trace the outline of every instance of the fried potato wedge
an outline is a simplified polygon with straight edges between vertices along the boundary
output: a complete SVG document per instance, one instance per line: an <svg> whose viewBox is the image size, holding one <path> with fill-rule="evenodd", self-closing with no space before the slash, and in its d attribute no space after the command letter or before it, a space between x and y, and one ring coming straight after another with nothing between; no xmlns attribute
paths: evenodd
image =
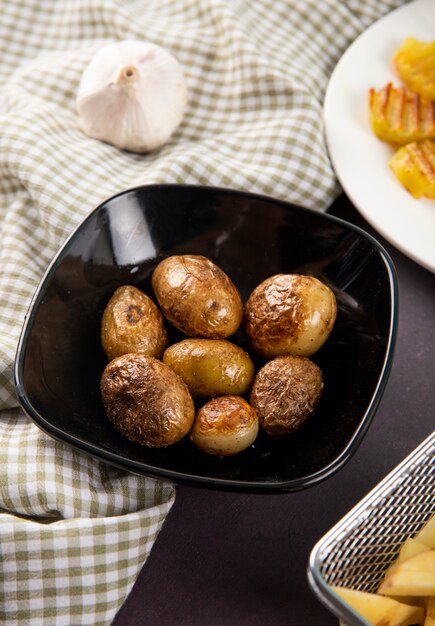
<svg viewBox="0 0 435 626"><path fill-rule="evenodd" d="M425 612L423 608L404 604L393 599L370 593L352 590L335 586L333 589L340 597L373 626L407 626L415 624L423 624L425 617Z"/></svg>
<svg viewBox="0 0 435 626"><path fill-rule="evenodd" d="M378 593L390 596L430 596L435 595L435 550L430 549L426 551L419 553L397 564L387 575L379 587Z"/></svg>
<svg viewBox="0 0 435 626"><path fill-rule="evenodd" d="M428 597L426 600L426 615L424 623L424 626L435 626L435 596L431 596L433 597Z"/></svg>
<svg viewBox="0 0 435 626"><path fill-rule="evenodd" d="M430 99L435 99L435 41L429 42L421 42L414 38L407 38L402 45L396 52L394 58L395 65L398 73L403 82L413 91L421 95Z"/></svg>
<svg viewBox="0 0 435 626"><path fill-rule="evenodd" d="M416 539L411 537L408 537L403 544L397 557L393 562L388 568L385 573L385 577L395 568L397 564L419 553L431 549L427 546Z"/></svg>
<svg viewBox="0 0 435 626"><path fill-rule="evenodd" d="M379 91L372 88L369 92L369 98L370 120L373 131L377 137L384 141L398 145L403 145L410 142L426 139L435 139L435 101L422 97L403 86L395 87L389 83Z"/></svg>
<svg viewBox="0 0 435 626"><path fill-rule="evenodd" d="M424 626L435 626L435 550L433 546L435 539L435 516L432 516L414 537L408 537L402 545L396 560L390 566L385 573L383 581L375 594L333 586L333 590L358 613L374 626L384 626L420 624ZM381 599L391 601L384 603Z"/></svg>
<svg viewBox="0 0 435 626"><path fill-rule="evenodd" d="M435 549L435 514L423 527L417 534L414 538L414 540L419 542L429 547L430 548Z"/></svg>
<svg viewBox="0 0 435 626"><path fill-rule="evenodd" d="M413 556L429 549L427 545L419 541L415 538L409 537L403 544L399 553L398 557L397 562L401 562Z"/></svg>

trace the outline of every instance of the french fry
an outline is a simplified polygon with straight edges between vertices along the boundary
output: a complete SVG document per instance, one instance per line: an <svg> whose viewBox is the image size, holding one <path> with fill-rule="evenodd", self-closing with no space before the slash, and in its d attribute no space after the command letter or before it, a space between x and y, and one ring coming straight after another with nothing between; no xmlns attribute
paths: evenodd
<svg viewBox="0 0 435 626"><path fill-rule="evenodd" d="M385 573L385 577L401 562L414 555L429 549L428 546L420 542L416 538L408 537L403 544L398 555L396 559L388 568ZM424 604L423 600L421 598L417 598L409 596L400 601L410 604L417 604L421 606Z"/></svg>
<svg viewBox="0 0 435 626"><path fill-rule="evenodd" d="M426 601L426 618L425 616L424 626L435 626L435 598L433 595L432 597L428 597Z"/></svg>
<svg viewBox="0 0 435 626"><path fill-rule="evenodd" d="M403 544L400 550L398 557L397 562L403 561L415 555L427 550L431 547L426 544L421 542L415 537L409 537Z"/></svg>
<svg viewBox="0 0 435 626"><path fill-rule="evenodd" d="M335 586L333 589L339 596L373 626L407 626L417 624L423 624L425 617L425 612L423 608L404 604L392 599L375 594L353 590Z"/></svg>
<svg viewBox="0 0 435 626"><path fill-rule="evenodd" d="M423 544L424 544L430 548L435 549L435 514L417 534L413 539Z"/></svg>
<svg viewBox="0 0 435 626"><path fill-rule="evenodd" d="M435 514L414 537L409 537L403 544L396 559L387 570L383 581L375 594L335 586L331 588L361 616L374 626L408 626L416 624L426 626L435 626L435 549L433 545L435 541Z"/></svg>
<svg viewBox="0 0 435 626"><path fill-rule="evenodd" d="M430 549L419 553L397 564L387 575L378 590L378 593L390 596L430 596L435 595L435 550Z"/></svg>

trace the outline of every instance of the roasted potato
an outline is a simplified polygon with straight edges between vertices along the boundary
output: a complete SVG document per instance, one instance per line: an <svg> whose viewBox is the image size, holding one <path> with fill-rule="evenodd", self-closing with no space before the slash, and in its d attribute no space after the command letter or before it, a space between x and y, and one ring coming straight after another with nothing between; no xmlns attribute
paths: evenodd
<svg viewBox="0 0 435 626"><path fill-rule="evenodd" d="M230 456L248 448L255 440L259 430L258 418L254 409L242 398L238 396L220 396L209 401L198 411L190 437L191 441L202 451L212 455L221 456Z"/></svg>
<svg viewBox="0 0 435 626"><path fill-rule="evenodd" d="M431 199L435 199L435 141L424 140L426 141L409 143L398 150L389 161L389 166L401 184L416 198L426 197Z"/></svg>
<svg viewBox="0 0 435 626"><path fill-rule="evenodd" d="M369 95L369 104L370 120L373 131L378 138L386 142L399 145L404 145L409 142L435 138L435 103L412 92L404 86L395 87L390 83L378 91L370 88Z"/></svg>
<svg viewBox="0 0 435 626"><path fill-rule="evenodd" d="M158 264L152 276L152 287L161 308L166 318L179 330L189 337L225 338L236 332L241 322L243 310L241 299L237 289L228 276L210 260L203 256L193 255L181 255L167 258Z"/></svg>
<svg viewBox="0 0 435 626"><path fill-rule="evenodd" d="M150 447L158 448L168 446L178 441L190 431L195 417L195 412L192 398L185 383L172 369L157 359L139 354L125 354L114 359L106 367L101 378L101 392L103 402L108 418L120 432L132 441Z"/></svg>
<svg viewBox="0 0 435 626"><path fill-rule="evenodd" d="M394 56L394 60L399 76L410 89L418 94L430 99L435 100L435 41L423 42L411 37L406 39L402 45L396 52Z"/></svg>
<svg viewBox="0 0 435 626"><path fill-rule="evenodd" d="M243 327L251 348L260 355L267 358L283 355L310 356L320 348L329 336L336 318L337 308L335 296L329 287L314 277L295 274L278 274L267 279L255 288L245 305Z"/></svg>
<svg viewBox="0 0 435 626"><path fill-rule="evenodd" d="M226 395L242 395L249 390L254 379L254 367L250 357L243 349L225 340L203 339L187 339L168 347L163 356L163 362L172 368L186 383L193 397L212 397Z"/></svg>
<svg viewBox="0 0 435 626"><path fill-rule="evenodd" d="M275 438L279 438L292 433L300 428L312 413L321 396L323 388L323 379L321 369L306 357L285 356L273 359L261 368L257 375L251 392L250 403L257 413L261 427L269 435Z"/></svg>
<svg viewBox="0 0 435 626"><path fill-rule="evenodd" d="M139 353L149 356L160 358L167 345L167 333L165 329L163 317L159 309L150 298L134 286L126 285L118 288L111 297L104 311L101 326L101 340L103 348L109 361L120 355L130 353Z"/></svg>

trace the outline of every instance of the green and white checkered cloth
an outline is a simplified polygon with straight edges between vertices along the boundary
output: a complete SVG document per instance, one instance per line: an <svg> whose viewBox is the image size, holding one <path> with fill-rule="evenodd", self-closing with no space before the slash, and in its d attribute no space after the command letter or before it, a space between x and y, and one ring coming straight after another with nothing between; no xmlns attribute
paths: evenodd
<svg viewBox="0 0 435 626"><path fill-rule="evenodd" d="M328 78L345 47L370 23L402 2L398 0L0 0L0 470L0 621L5 624L56 625L109 624L129 592L175 498L173 485L122 473L50 439L33 425L17 406L11 373L18 337L28 303L47 264L70 232L94 206L118 191L141 184L171 182L224 186L263 193L324 210L339 191L323 141L321 105ZM157 43L171 51L184 67L189 89L189 103L185 119L169 144L149 155L133 155L84 136L78 128L74 102L81 74L97 48L109 41L139 39Z"/></svg>

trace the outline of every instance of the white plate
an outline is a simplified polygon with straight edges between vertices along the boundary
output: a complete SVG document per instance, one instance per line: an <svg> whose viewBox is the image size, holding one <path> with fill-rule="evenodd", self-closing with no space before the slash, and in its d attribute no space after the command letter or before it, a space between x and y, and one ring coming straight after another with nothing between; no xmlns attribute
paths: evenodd
<svg viewBox="0 0 435 626"><path fill-rule="evenodd" d="M435 201L423 199L416 200L402 187L388 167L388 161L394 150L376 138L371 130L368 113L368 92L371 87L379 89L390 81L397 85L401 83L395 73L392 61L393 54L407 36L427 41L435 40L435 0L417 0L392 12L371 26L355 40L342 57L334 70L327 89L324 104L324 115L326 138L331 159L338 178L343 188L356 207L369 223L383 236L409 257L435 273Z"/></svg>

